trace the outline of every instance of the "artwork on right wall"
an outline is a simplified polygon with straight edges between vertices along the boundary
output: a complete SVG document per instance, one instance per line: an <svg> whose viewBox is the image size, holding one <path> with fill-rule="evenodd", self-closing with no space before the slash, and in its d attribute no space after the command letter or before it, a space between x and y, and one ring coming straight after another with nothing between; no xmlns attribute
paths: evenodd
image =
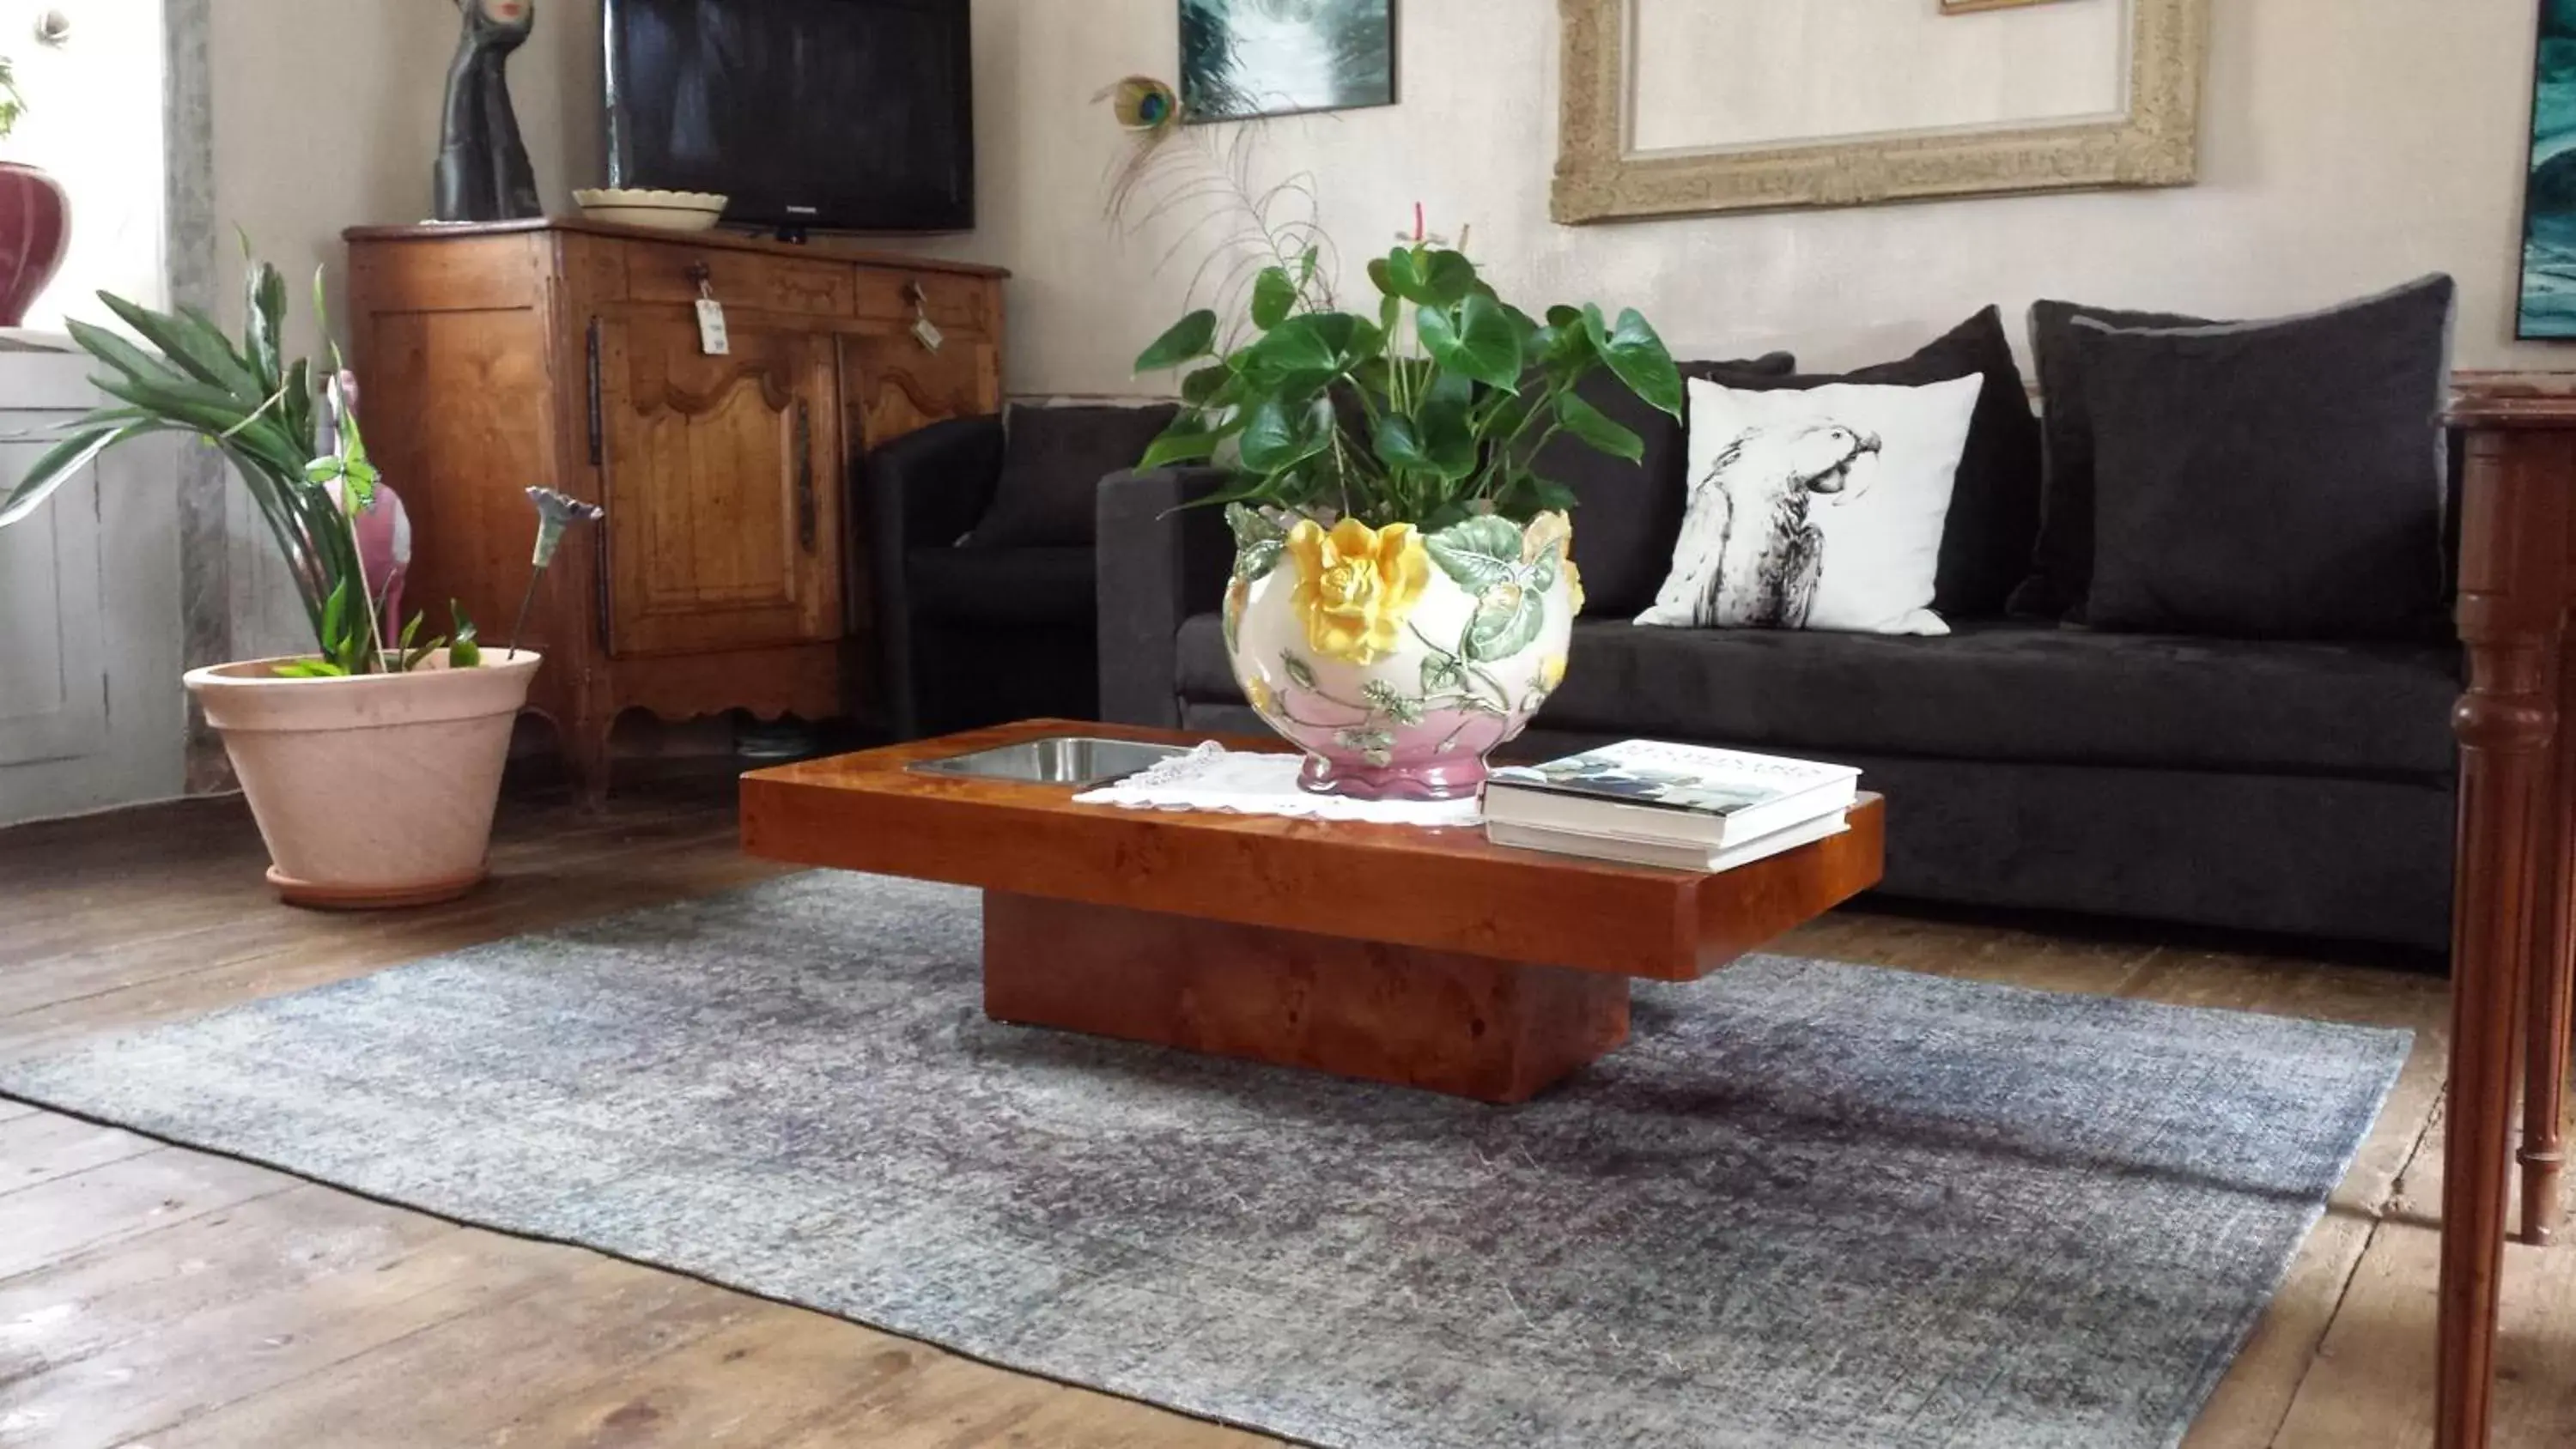
<svg viewBox="0 0 2576 1449"><path fill-rule="evenodd" d="M2517 336L2526 339L2576 339L2576 0L2541 0L2524 228L2524 248Z"/></svg>

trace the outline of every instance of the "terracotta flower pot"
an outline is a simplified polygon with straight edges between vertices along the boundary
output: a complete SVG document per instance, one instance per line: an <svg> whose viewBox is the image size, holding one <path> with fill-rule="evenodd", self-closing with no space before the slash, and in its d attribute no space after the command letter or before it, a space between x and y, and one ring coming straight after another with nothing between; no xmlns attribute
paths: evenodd
<svg viewBox="0 0 2576 1449"><path fill-rule="evenodd" d="M480 669L450 669L442 650L412 674L323 679L277 678L277 659L230 664L190 672L184 681L223 740L271 855L270 880L293 905L354 909L428 904L461 896L483 880L499 786L515 722L541 659L524 651L510 660L491 650Z"/></svg>
<svg viewBox="0 0 2576 1449"><path fill-rule="evenodd" d="M1525 528L1486 516L1426 537L1402 524L1374 531L1347 519L1332 530L1236 511L1229 512L1239 543L1235 577L1224 602L1224 635L1238 682L1262 719L1309 754L1301 779L1307 790L1366 798L1445 799L1475 796L1486 777L1485 754L1521 733L1565 673L1573 620L1581 607L1580 580L1569 555L1572 531L1564 514L1544 514Z"/></svg>
<svg viewBox="0 0 2576 1449"><path fill-rule="evenodd" d="M71 216L69 198L61 184L39 168L11 162L0 162L0 326L21 326L28 311L59 271L69 247Z"/></svg>

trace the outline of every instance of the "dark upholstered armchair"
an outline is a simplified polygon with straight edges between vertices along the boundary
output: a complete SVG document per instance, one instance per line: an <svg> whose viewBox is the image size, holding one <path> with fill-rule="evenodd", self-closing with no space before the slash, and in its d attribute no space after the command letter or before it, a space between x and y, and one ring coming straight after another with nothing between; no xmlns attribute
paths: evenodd
<svg viewBox="0 0 2576 1449"><path fill-rule="evenodd" d="M1098 644L1095 592L1095 497L1101 477L1132 465L1175 412L1169 407L1019 407L1008 416L943 421L891 442L871 454L861 472L883 682L890 725L906 739L1032 717L1097 718Z"/></svg>

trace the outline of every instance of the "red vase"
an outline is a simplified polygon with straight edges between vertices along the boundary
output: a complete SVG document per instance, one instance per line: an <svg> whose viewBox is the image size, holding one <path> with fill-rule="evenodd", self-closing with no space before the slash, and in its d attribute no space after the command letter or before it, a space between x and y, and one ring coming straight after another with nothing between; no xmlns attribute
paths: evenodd
<svg viewBox="0 0 2576 1449"><path fill-rule="evenodd" d="M63 187L49 174L33 166L0 161L0 327L22 326L27 311L56 276L66 256L70 237L70 201Z"/></svg>

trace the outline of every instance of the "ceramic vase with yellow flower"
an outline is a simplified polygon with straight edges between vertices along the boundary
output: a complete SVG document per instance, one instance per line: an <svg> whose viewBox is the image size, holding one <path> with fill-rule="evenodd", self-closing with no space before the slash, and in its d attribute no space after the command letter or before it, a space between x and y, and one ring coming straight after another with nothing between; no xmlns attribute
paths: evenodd
<svg viewBox="0 0 2576 1449"><path fill-rule="evenodd" d="M1222 618L1235 676L1253 707L1276 731L1308 752L1301 780L1308 790L1365 798L1438 800L1473 796L1485 781L1487 753L1520 734L1563 677L1573 621L1581 606L1580 580L1570 557L1571 526L1564 514L1543 514L1525 527L1495 516L1477 517L1427 535L1402 522L1375 529L1348 517L1328 526L1311 519L1277 516L1237 505L1229 510L1238 556Z"/></svg>

